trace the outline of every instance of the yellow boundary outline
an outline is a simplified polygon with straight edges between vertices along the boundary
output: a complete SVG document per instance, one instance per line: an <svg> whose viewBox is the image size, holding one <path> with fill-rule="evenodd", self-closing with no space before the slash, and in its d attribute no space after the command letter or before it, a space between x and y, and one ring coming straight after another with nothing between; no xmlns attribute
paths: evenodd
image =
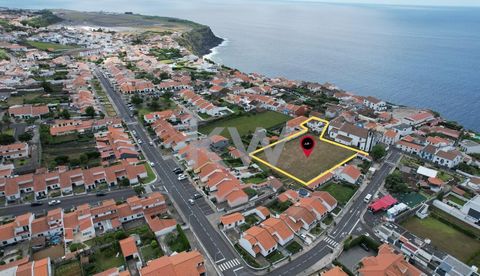
<svg viewBox="0 0 480 276"><path fill-rule="evenodd" d="M285 175L306 186L307 186L316 181L325 175L333 171L342 165L348 162L357 156L357 154L368 156L367 152L351 147L329 140L323 137L329 126L329 121L316 117L312 116L300 124L302 130L294 134L273 143L261 148L254 151L249 154L250 157L267 166ZM352 156L348 157L331 168L321 173L321 174L306 182L283 170L258 157L255 154L275 145L279 143L288 141L296 138L308 132L308 128L304 125L313 120L323 122L325 125L319 137L320 141L321 141L335 145L356 152Z"/></svg>

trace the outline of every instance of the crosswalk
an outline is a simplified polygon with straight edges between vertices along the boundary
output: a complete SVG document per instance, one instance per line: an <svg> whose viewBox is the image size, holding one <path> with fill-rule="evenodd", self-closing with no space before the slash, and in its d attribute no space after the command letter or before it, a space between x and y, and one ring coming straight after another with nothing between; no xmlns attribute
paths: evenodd
<svg viewBox="0 0 480 276"><path fill-rule="evenodd" d="M220 271L224 271L230 269L239 265L240 265L240 261L236 258L222 263L219 265L218 266L220 270Z"/></svg>
<svg viewBox="0 0 480 276"><path fill-rule="evenodd" d="M327 236L324 241L329 245L333 247L334 248L338 246L338 242L337 242L331 238L332 237Z"/></svg>

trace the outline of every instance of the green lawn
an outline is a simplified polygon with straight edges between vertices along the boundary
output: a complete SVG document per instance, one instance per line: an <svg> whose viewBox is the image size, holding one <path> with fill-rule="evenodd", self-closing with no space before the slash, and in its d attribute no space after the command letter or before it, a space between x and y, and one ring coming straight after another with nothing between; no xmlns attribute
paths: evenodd
<svg viewBox="0 0 480 276"><path fill-rule="evenodd" d="M451 201L461 206L463 206L466 202L463 200L455 196L451 195L448 195L446 199Z"/></svg>
<svg viewBox="0 0 480 276"><path fill-rule="evenodd" d="M93 255L90 259L94 261L95 269L97 273L100 272L107 270L111 268L118 267L125 265L124 258L122 254L119 254L117 258L115 255L113 255L109 256L105 254L102 254L102 252L98 252Z"/></svg>
<svg viewBox="0 0 480 276"><path fill-rule="evenodd" d="M290 242L285 248L292 254L294 254L302 250L303 248L298 242L294 241Z"/></svg>
<svg viewBox="0 0 480 276"><path fill-rule="evenodd" d="M276 250L265 257L269 262L273 263L278 261L285 257L284 256L279 250Z"/></svg>
<svg viewBox="0 0 480 276"><path fill-rule="evenodd" d="M279 214L289 208L292 203L289 201L281 202L277 199L268 204L266 206L271 212Z"/></svg>
<svg viewBox="0 0 480 276"><path fill-rule="evenodd" d="M81 275L81 266L79 261L78 260L74 260L60 265L55 268L55 275L70 276L74 276Z"/></svg>
<svg viewBox="0 0 480 276"><path fill-rule="evenodd" d="M223 119L217 120L199 127L200 132L207 135L211 132L217 127L224 127L222 128L235 127L241 137L242 136L249 134L249 132L253 133L257 127L268 129L278 125L282 124L291 119L292 118L287 115L272 111L267 111L262 113L254 114L248 114L240 116L236 116L228 117ZM230 134L228 129L224 129L221 134L222 135L228 138L231 138Z"/></svg>
<svg viewBox="0 0 480 276"><path fill-rule="evenodd" d="M245 219L246 224L247 224L251 226L255 225L260 220L255 214L251 214L245 217Z"/></svg>
<svg viewBox="0 0 480 276"><path fill-rule="evenodd" d="M24 104L24 102L32 101L33 100L44 95L44 93L38 92L30 92L20 96L12 96L7 99L7 104L10 106L15 105L19 105Z"/></svg>
<svg viewBox="0 0 480 276"><path fill-rule="evenodd" d="M454 256L463 262L468 262L471 258L480 253L480 241L473 238L440 221L433 217L430 216L422 220L416 217L412 217L402 223L404 227L413 233L421 237L431 239L433 245L446 252ZM478 260L476 265L479 265Z"/></svg>
<svg viewBox="0 0 480 276"><path fill-rule="evenodd" d="M238 244L238 243L234 246L237 251L247 263L251 266L255 268L259 268L260 266L260 264L247 252Z"/></svg>
<svg viewBox="0 0 480 276"><path fill-rule="evenodd" d="M160 257L163 256L163 253L160 247L154 248L150 245L147 245L140 248L141 253L144 262L148 262L149 261Z"/></svg>
<svg viewBox="0 0 480 276"><path fill-rule="evenodd" d="M337 201L340 205L345 205L355 193L356 189L355 187L348 185L339 183L335 183L331 183L326 185L322 187L321 188L320 190L329 192Z"/></svg>
<svg viewBox="0 0 480 276"><path fill-rule="evenodd" d="M257 184L262 183L266 181L266 178L262 177L258 177L255 176L248 178L242 180L246 183L250 183Z"/></svg>
<svg viewBox="0 0 480 276"><path fill-rule="evenodd" d="M154 180L156 175L155 174L153 171L153 170L149 163L144 163L144 165L146 169L147 173L147 177L141 180L142 183L149 183Z"/></svg>
<svg viewBox="0 0 480 276"><path fill-rule="evenodd" d="M31 41L29 40L25 42L27 43L27 44L35 48L42 50L50 50L50 49L54 51L66 50L78 48L78 46L71 45L67 45L55 43L41 42L35 41Z"/></svg>
<svg viewBox="0 0 480 276"><path fill-rule="evenodd" d="M9 58L5 50L1 49L0 50L0 61L3 60L9 60Z"/></svg>
<svg viewBox="0 0 480 276"><path fill-rule="evenodd" d="M323 231L323 230L320 226L320 224L318 224L314 226L310 231L310 233L316 236L319 236Z"/></svg>

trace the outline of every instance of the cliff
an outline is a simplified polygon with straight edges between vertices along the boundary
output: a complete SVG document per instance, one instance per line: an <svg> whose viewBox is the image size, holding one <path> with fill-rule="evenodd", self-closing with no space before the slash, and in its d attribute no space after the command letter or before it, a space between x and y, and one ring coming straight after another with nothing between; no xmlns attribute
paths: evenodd
<svg viewBox="0 0 480 276"><path fill-rule="evenodd" d="M198 56L202 56L210 53L212 48L217 46L222 43L223 39L215 36L210 27L202 25L198 25L190 30L183 33L181 37L177 39L177 42L188 49L193 53Z"/></svg>

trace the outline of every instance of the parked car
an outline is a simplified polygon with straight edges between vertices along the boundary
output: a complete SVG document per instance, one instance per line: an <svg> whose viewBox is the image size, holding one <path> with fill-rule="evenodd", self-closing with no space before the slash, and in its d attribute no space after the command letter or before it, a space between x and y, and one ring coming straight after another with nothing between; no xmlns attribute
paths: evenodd
<svg viewBox="0 0 480 276"><path fill-rule="evenodd" d="M195 203L196 202L192 199L188 199L188 203L189 201L190 205L194 205Z"/></svg>
<svg viewBox="0 0 480 276"><path fill-rule="evenodd" d="M154 144L153 141L150 141L149 144L151 146L155 145Z"/></svg>
<svg viewBox="0 0 480 276"><path fill-rule="evenodd" d="M153 166L151 167L155 166L155 163L154 162L150 162L150 166Z"/></svg>
<svg viewBox="0 0 480 276"><path fill-rule="evenodd" d="M180 174L177 179L180 181L187 179L187 176L183 174Z"/></svg>
<svg viewBox="0 0 480 276"><path fill-rule="evenodd" d="M50 206L54 206L59 204L62 202L59 200L54 200L56 199L49 201L48 204Z"/></svg>
<svg viewBox="0 0 480 276"><path fill-rule="evenodd" d="M195 199L203 198L201 197L203 196L199 193L194 193L196 194L193 194L192 198Z"/></svg>
<svg viewBox="0 0 480 276"><path fill-rule="evenodd" d="M182 169L177 167L178 168L176 168L172 171L176 174L182 174L183 172L183 170Z"/></svg>
<svg viewBox="0 0 480 276"><path fill-rule="evenodd" d="M142 144L144 142L140 139L138 139L138 144Z"/></svg>
<svg viewBox="0 0 480 276"><path fill-rule="evenodd" d="M102 191L98 191L96 194L96 196L105 196L106 194L106 192Z"/></svg>
<svg viewBox="0 0 480 276"><path fill-rule="evenodd" d="M43 202L35 201L33 201L33 203L32 201L30 205L33 206L39 206L43 205Z"/></svg>

